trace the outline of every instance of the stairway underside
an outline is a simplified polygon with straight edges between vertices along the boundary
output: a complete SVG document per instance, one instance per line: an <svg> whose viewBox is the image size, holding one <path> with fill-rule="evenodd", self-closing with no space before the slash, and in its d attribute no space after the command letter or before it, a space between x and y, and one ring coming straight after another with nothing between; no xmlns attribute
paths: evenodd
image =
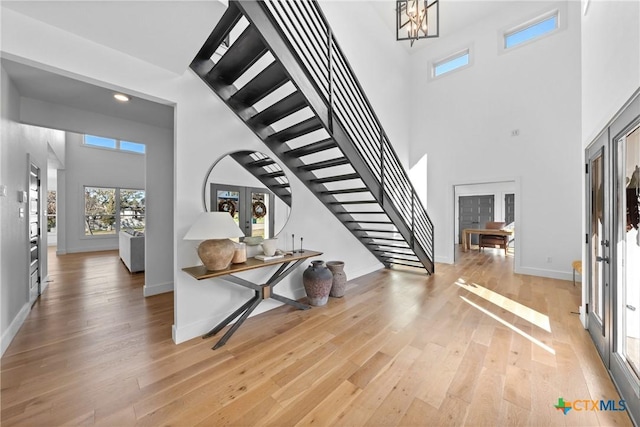
<svg viewBox="0 0 640 427"><path fill-rule="evenodd" d="M237 2L231 1L228 9L190 66L206 83L276 155L369 250L387 268L394 264L422 268L432 274L434 265L424 249L416 244L411 227L402 219L401 210L413 207L397 206L392 202L393 198L366 164L366 158L349 139L343 124L330 119L327 105L297 59L286 46L277 28L268 18L267 12L255 1ZM241 153L234 158L259 175L264 165ZM277 175L264 177L270 184L263 181L272 191L277 192ZM290 189L288 195L280 192L290 202Z"/></svg>

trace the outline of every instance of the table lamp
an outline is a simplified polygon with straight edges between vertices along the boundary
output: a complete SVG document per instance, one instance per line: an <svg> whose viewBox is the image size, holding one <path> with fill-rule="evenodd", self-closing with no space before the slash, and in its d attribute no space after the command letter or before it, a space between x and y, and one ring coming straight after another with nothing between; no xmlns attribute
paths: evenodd
<svg viewBox="0 0 640 427"><path fill-rule="evenodd" d="M235 249L234 242L228 238L243 237L244 234L228 212L203 212L196 220L184 237L184 240L203 240L198 247L198 254L200 258L207 270L215 271L227 269L230 264L234 255Z"/></svg>

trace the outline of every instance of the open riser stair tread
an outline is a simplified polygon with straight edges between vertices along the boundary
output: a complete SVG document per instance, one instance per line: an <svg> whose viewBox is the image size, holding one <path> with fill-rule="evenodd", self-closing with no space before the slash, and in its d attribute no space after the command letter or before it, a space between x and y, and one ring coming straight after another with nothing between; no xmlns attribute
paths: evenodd
<svg viewBox="0 0 640 427"><path fill-rule="evenodd" d="M258 126L268 126L306 107L307 105L306 101L300 92L293 92L255 115L248 120L248 125L253 127Z"/></svg>
<svg viewBox="0 0 640 427"><path fill-rule="evenodd" d="M353 75L336 76L336 97L348 96L352 103L336 98L336 116L333 120L326 99L328 86L319 84L294 45L301 40L285 40L287 30L280 27L276 15L279 3L268 4L252 0L238 2L231 0L227 10L190 66L274 153L371 252L379 260L386 265L400 262L415 263L432 272L433 264L426 249L414 242L432 231L431 225L414 224L413 217L406 215L407 206L414 213L415 190L407 195L406 190L412 188L397 157L391 159L391 169L387 172L389 180L401 179L401 184L385 188L381 169L379 149L366 149L349 134L355 130L363 135L373 132L386 137L362 93L354 96L345 91L346 86L360 90L359 84ZM244 159L244 166L278 197L290 198L292 190L279 179L285 175L284 171L269 169L275 164L263 159ZM328 27L315 1L302 8L293 8L301 13L310 12L324 24L307 28L298 28L302 37L317 37L306 32ZM345 58L337 58L336 72L351 71ZM331 50L320 49L322 55L341 53L333 40ZM382 156L396 156L388 144L382 151ZM227 48L220 48L221 42L230 35L233 39ZM364 108L362 112L344 114L346 110ZM331 73L320 70L321 75L330 79ZM404 199L403 206L396 205ZM321 59L327 65L331 62Z"/></svg>
<svg viewBox="0 0 640 427"><path fill-rule="evenodd" d="M241 88L233 95L229 98L229 105L235 109L250 107L287 82L288 78L281 64L277 62L273 62L254 78Z"/></svg>
<svg viewBox="0 0 640 427"><path fill-rule="evenodd" d="M209 80L219 80L227 84L232 84L269 50L263 43L253 26L248 26L243 32L238 39L227 51L214 66L209 75Z"/></svg>

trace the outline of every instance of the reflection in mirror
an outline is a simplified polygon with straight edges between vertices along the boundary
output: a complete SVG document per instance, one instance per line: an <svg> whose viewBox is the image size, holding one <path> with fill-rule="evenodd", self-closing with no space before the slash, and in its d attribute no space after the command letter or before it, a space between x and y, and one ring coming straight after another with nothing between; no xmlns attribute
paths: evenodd
<svg viewBox="0 0 640 427"><path fill-rule="evenodd" d="M269 157L262 153L253 151L237 151L224 156L217 161L211 168L205 181L203 191L203 199L206 211L224 211L229 212L246 236L269 238L277 236L282 230L288 219L290 213L291 199L291 191L288 179L279 164Z"/></svg>

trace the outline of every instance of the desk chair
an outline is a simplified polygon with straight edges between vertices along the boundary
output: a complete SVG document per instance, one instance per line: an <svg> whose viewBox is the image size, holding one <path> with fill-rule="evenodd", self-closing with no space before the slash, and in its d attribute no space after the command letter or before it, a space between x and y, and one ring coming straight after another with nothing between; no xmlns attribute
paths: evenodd
<svg viewBox="0 0 640 427"><path fill-rule="evenodd" d="M494 248L497 246L505 250L505 257L507 254L508 236L495 235L485 234L479 234L479 251L481 251L483 247L489 247ZM498 230L503 228L507 224L504 222L487 222L485 226L486 229L494 229Z"/></svg>

